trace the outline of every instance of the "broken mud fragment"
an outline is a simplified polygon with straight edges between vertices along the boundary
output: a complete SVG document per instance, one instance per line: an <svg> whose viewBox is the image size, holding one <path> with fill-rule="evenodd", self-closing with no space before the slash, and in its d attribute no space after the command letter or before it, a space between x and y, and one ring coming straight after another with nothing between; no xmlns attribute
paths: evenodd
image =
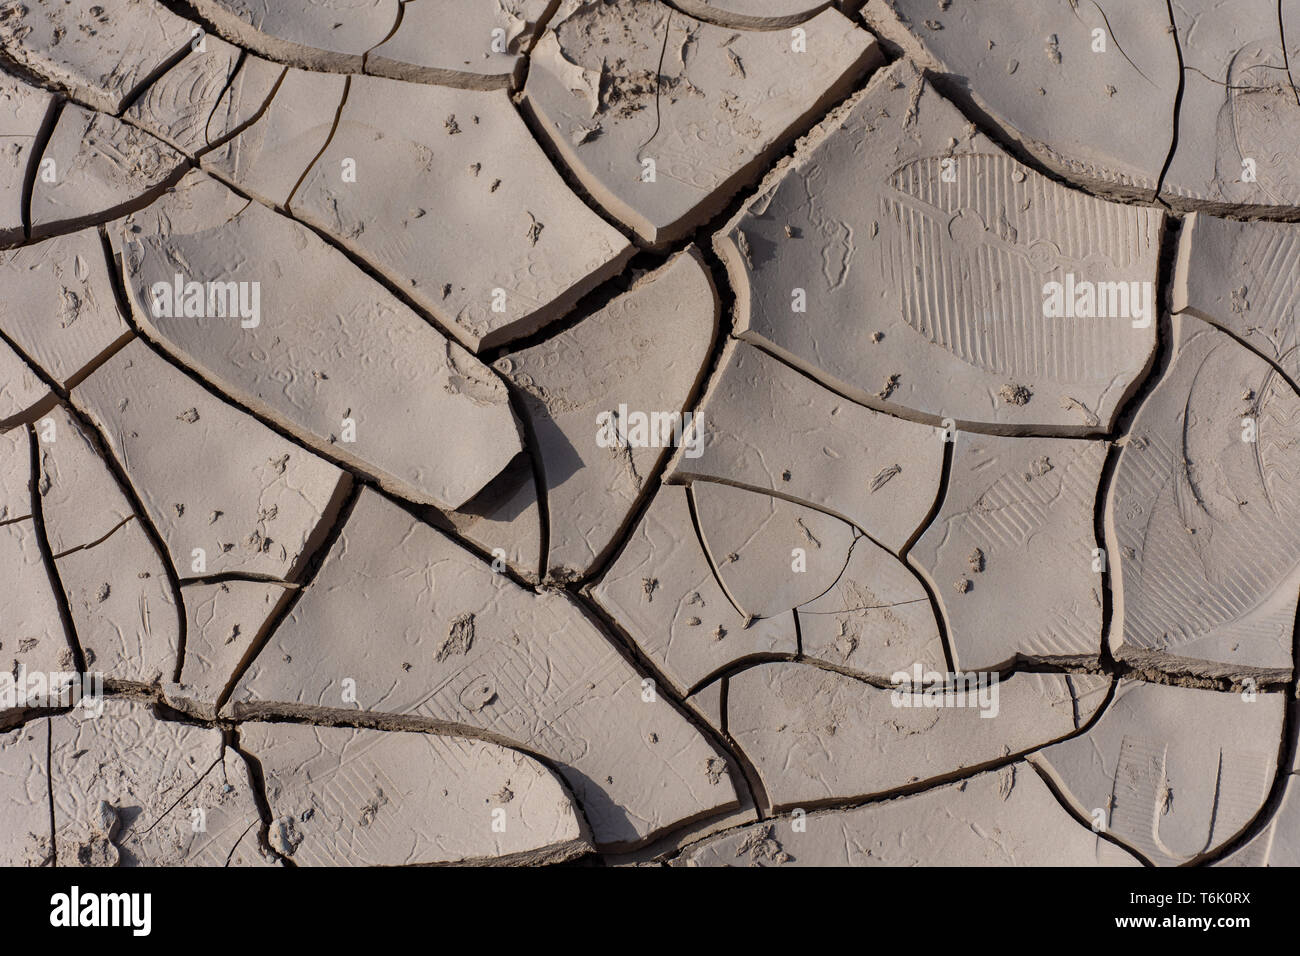
<svg viewBox="0 0 1300 956"><path fill-rule="evenodd" d="M543 343L499 358L494 367L521 397L539 453L539 465L550 517L548 575L557 581L583 578L609 554L624 523L647 492L647 482L656 474L679 440L688 452L711 431L707 414L700 422L684 416L688 399L696 392L716 333L719 306L713 283L698 250L692 246L595 313Z"/></svg>
<svg viewBox="0 0 1300 956"><path fill-rule="evenodd" d="M648 246L663 247L710 219L737 190L757 178L762 166L792 137L882 59L874 40L835 10L825 10L804 24L798 41L782 30L741 33L696 20L654 0L616 0L604 3L564 0L534 49L522 105L590 195ZM616 43L621 55L611 60L608 50Z"/></svg>
<svg viewBox="0 0 1300 956"><path fill-rule="evenodd" d="M349 476L277 435L261 423L214 397L137 339L123 348L72 392L72 402L94 422L149 513L181 577L235 570L291 580L302 568L318 538L328 526L349 483ZM199 420L191 425L177 416L188 409L198 409ZM215 525L208 522L214 509L223 513ZM191 505L178 513L173 502Z"/></svg>
<svg viewBox="0 0 1300 956"><path fill-rule="evenodd" d="M462 505L496 477L522 446L504 385L488 368L440 333L307 228L259 204L246 202L210 177L195 170L157 204L116 225L113 238L122 254L123 276L136 320L177 359L193 367L215 386L311 446L374 477L387 490L418 503L453 509Z"/></svg>
<svg viewBox="0 0 1300 956"><path fill-rule="evenodd" d="M366 488L314 581L241 678L226 711L237 719L279 713L309 716L359 711L409 724L461 732L466 728L550 758L583 808L597 845L632 845L680 821L731 808L737 797L726 776L718 785L682 777L668 766L687 766L717 756L710 744L664 698L644 694L643 679L562 591L527 592L448 538ZM473 613L475 637L464 653L435 658L455 619ZM355 618L357 590L367 596L363 625ZM662 742L652 748L645 740L653 731Z"/></svg>
<svg viewBox="0 0 1300 956"><path fill-rule="evenodd" d="M663 484L611 567L591 589L591 597L626 630L640 649L683 693L730 664L754 653L796 653L795 624L789 611L773 613L746 626L743 613L738 611L719 583L693 523L688 488ZM647 601L641 583L648 575L658 582L654 602ZM715 640L720 631L728 640Z"/></svg>
<svg viewBox="0 0 1300 956"><path fill-rule="evenodd" d="M191 158L200 156L219 146L258 116L266 106L285 72L283 66L244 52L216 37L205 36L200 49L192 49L176 64L134 100L123 115L127 121L147 131Z"/></svg>
<svg viewBox="0 0 1300 956"><path fill-rule="evenodd" d="M31 166L39 162L40 156L35 153L38 137L51 119L55 100L52 94L29 84L0 69L0 197L0 243L6 244L24 238L26 211L23 206L24 186ZM13 14L0 6L0 24L7 13ZM0 37L4 36L4 27L0 26Z"/></svg>
<svg viewBox="0 0 1300 956"><path fill-rule="evenodd" d="M297 168L303 179L291 202L294 216L328 234L396 284L470 350L477 352L530 333L565 314L579 297L619 271L632 251L629 242L582 204L553 169L504 91L457 90L354 76L329 144L315 161ZM458 135L448 136L442 122L422 123L421 117L460 117ZM484 163L483 175L469 178L464 171L472 163ZM429 182L456 182L458 187L428 192ZM535 236L531 223L546 224ZM442 295L449 280L453 290Z"/></svg>
<svg viewBox="0 0 1300 956"><path fill-rule="evenodd" d="M131 332L119 310L100 236L96 229L89 229L0 253L0 278L6 293L0 300L0 327L41 370L67 388L83 378L129 338Z"/></svg>
<svg viewBox="0 0 1300 956"><path fill-rule="evenodd" d="M1028 169L981 134L912 65L901 61L877 76L801 143L790 163L778 168L714 241L737 295L737 337L768 350L844 396L904 417L1054 434L1086 434L1110 423L1140 379L1154 351L1156 271L1162 213L1105 201L1071 190ZM735 243L741 229L755 253L747 262ZM803 238L789 239L784 229L793 222ZM1074 404L1096 411L1093 419L1080 414Z"/></svg>
<svg viewBox="0 0 1300 956"><path fill-rule="evenodd" d="M1269 793L1275 771L1285 703L1280 694L1261 694L1248 700L1239 694L1121 680L1114 698L1097 723L1085 733L1031 755L1029 759L1045 771L1079 815L1094 819L1099 808L1107 832L1156 866L1187 863L1223 845L1253 819Z"/></svg>
<svg viewBox="0 0 1300 956"><path fill-rule="evenodd" d="M1179 86L1179 60L1164 0L1144 0L1107 6L1056 0L1026 7L1012 0L983 0L978 4L960 2L934 19L934 0L870 0L861 13L867 24L882 37L899 46L911 61L941 78L974 112L1051 171L1090 190L1127 199L1152 200L1173 140L1175 101ZM926 20L942 27L921 28Z"/></svg>
<svg viewBox="0 0 1300 956"><path fill-rule="evenodd" d="M1108 678L1023 673L960 698L961 704L943 707L897 706L897 691L879 688L835 672L796 662L758 664L728 679L727 727L730 734L756 767L775 808L806 807L823 801L876 796L1018 752L1033 749L1074 732L1102 702ZM996 719L982 719L996 707ZM871 753L869 762L857 757Z"/></svg>
<svg viewBox="0 0 1300 956"><path fill-rule="evenodd" d="M1099 441L966 435L956 444L945 497L936 516L909 554L909 562L928 579L943 612L956 666L963 670L997 670L1021 660L1081 663L1099 657L1103 614L1091 595L1099 584L1093 514L1107 445ZM1039 470L1048 456L1061 464ZM951 590L940 585L949 579L957 582Z"/></svg>
<svg viewBox="0 0 1300 956"><path fill-rule="evenodd" d="M1001 770L984 772L959 783L950 783L919 794L848 810L824 810L805 815L797 828L787 815L706 839L688 848L675 863L687 866L1138 866L1138 860L1097 837L1072 818L1028 764L1014 762ZM899 840L901 832L914 838ZM1015 782L1005 791L1007 779Z"/></svg>
<svg viewBox="0 0 1300 956"><path fill-rule="evenodd" d="M554 863L589 850L583 821L563 782L537 760L494 744L454 737L364 729L249 722L240 726L240 745L261 767L272 817L272 846L299 866L368 866L479 862Z"/></svg>
<svg viewBox="0 0 1300 956"><path fill-rule="evenodd" d="M1300 543L1295 519L1300 503L1292 477L1300 466L1300 446L1293 427L1300 418L1300 396L1271 365L1209 324L1188 315L1174 316L1174 357L1166 374L1140 408L1119 457L1105 507L1106 535L1113 563L1114 616L1109 630L1111 651L1120 660L1212 676L1285 681L1292 673L1293 634L1300 583ZM1252 410L1243 409L1239 397L1248 391L1257 396Z"/></svg>
<svg viewBox="0 0 1300 956"><path fill-rule="evenodd" d="M153 0L123 0L109 3L90 0L6 0L0 4L0 47L18 64L101 113L117 115L128 100L195 39L196 24L183 19Z"/></svg>
<svg viewBox="0 0 1300 956"><path fill-rule="evenodd" d="M933 429L873 411L840 397L759 349L742 342L729 341L700 405L703 441L695 458L679 450L669 465L666 481L699 479L725 482L756 491L769 492L848 521L888 548L900 549L923 522L938 491L944 446ZM874 487L869 477L894 466L906 471L909 481L896 478Z"/></svg>

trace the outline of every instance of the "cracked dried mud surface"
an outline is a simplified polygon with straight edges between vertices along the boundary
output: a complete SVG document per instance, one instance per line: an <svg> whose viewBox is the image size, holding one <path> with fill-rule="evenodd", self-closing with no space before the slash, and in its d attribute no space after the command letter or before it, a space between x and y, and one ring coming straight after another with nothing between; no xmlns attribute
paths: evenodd
<svg viewBox="0 0 1300 956"><path fill-rule="evenodd" d="M1300 858L1296 628L1300 589L1300 100L1300 2L877 0L0 0L0 863L21 866L659 865L664 866L1293 865Z"/></svg>

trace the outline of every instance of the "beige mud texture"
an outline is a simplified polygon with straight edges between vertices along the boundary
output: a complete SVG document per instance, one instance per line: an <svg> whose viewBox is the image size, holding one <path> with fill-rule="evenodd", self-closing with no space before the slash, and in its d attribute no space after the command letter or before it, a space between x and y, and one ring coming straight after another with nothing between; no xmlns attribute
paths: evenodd
<svg viewBox="0 0 1300 956"><path fill-rule="evenodd" d="M1273 0L1034 0L0 0L0 863L16 866L1264 866L1300 862L1297 625L1300 604L1300 180L1300 4Z"/></svg>

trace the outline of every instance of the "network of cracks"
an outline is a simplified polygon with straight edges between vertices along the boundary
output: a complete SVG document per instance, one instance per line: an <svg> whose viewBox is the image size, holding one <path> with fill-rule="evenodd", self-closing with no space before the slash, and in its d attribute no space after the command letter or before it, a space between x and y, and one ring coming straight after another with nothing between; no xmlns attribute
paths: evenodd
<svg viewBox="0 0 1300 956"><path fill-rule="evenodd" d="M30 865L650 864L665 865L1278 865L1300 860L1295 639L1300 577L1300 221L1300 103L1289 61L1300 54L1300 1L913 0L0 0L0 661L0 863Z"/></svg>

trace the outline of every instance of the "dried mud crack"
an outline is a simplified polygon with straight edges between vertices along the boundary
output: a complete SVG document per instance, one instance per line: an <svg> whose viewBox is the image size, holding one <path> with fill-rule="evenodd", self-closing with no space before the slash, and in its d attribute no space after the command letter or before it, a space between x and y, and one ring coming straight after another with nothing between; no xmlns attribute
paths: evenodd
<svg viewBox="0 0 1300 956"><path fill-rule="evenodd" d="M1293 290L1300 268L1300 113L1281 2L1014 3L1010 0L406 0L250 5L233 0L0 0L0 847L0 862L19 866L812 865L1280 866L1297 861L1297 627L1300 591L1300 345Z"/></svg>

